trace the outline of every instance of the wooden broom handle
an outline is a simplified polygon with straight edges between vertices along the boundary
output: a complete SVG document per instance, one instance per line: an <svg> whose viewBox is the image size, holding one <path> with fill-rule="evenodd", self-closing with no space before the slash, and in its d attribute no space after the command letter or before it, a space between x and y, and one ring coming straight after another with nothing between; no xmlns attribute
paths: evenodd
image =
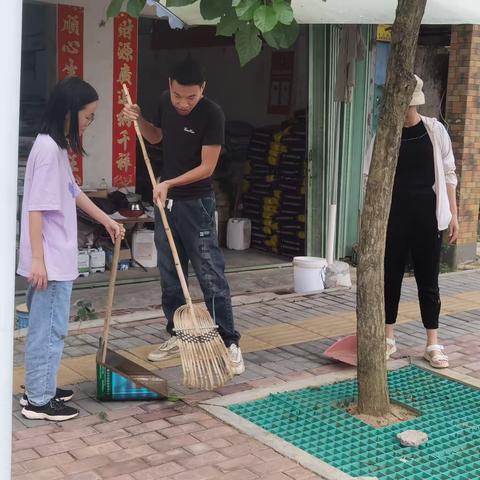
<svg viewBox="0 0 480 480"><path fill-rule="evenodd" d="M120 251L121 243L122 239L120 233L115 240L114 252L112 260L111 269L107 299L106 311L105 316L104 325L103 342L102 359L102 363L105 363L108 343L109 332L113 306L114 294Z"/></svg>
<svg viewBox="0 0 480 480"><path fill-rule="evenodd" d="M181 265L173 237L169 226L164 207L158 200L157 205L159 209L162 221L172 254L184 296L189 307L193 308L192 302L184 274ZM144 140L139 128L137 121L134 121L134 126L142 151L144 159L150 178L153 187L154 189L157 183L145 145ZM128 105L132 105L132 101L127 86L122 84Z"/></svg>

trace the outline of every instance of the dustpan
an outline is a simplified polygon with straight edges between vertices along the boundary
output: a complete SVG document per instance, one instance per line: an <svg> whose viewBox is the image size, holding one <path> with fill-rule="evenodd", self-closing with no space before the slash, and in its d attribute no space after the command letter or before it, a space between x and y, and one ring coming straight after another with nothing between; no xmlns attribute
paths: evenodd
<svg viewBox="0 0 480 480"><path fill-rule="evenodd" d="M114 255L112 261L103 336L100 340L99 347L96 358L97 392L97 399L101 401L124 400L155 400L168 398L168 386L165 380L131 360L108 348L108 339L111 320L115 286L121 242L121 238L119 235L115 243Z"/></svg>
<svg viewBox="0 0 480 480"><path fill-rule="evenodd" d="M325 356L353 366L357 366L357 335L351 335L340 339L337 341L326 350L323 354Z"/></svg>

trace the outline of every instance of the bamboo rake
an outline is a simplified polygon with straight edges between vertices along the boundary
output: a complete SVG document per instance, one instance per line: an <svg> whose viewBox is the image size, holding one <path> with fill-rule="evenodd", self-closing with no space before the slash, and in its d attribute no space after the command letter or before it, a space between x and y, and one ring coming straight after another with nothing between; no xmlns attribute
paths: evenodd
<svg viewBox="0 0 480 480"><path fill-rule="evenodd" d="M186 303L175 312L174 319L175 330L178 340L184 377L184 384L192 388L210 390L222 386L234 376L227 350L218 332L218 328L212 319L208 311L203 305L193 304L191 298L175 244L168 222L164 207L161 202L157 202L162 221L169 244ZM153 188L157 183L139 126L137 121L133 121L134 126L142 151L147 169ZM128 104L133 105L127 86L123 83L123 89Z"/></svg>

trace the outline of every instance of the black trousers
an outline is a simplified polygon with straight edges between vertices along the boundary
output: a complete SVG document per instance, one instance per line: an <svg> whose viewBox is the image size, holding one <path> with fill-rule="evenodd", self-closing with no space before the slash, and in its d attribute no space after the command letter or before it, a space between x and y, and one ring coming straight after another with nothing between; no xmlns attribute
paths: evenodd
<svg viewBox="0 0 480 480"><path fill-rule="evenodd" d="M436 215L436 197L434 191L426 191L421 193L398 195L393 196L386 240L386 247L384 267L386 324L392 324L396 322L403 278L409 254L411 254L418 291L418 296L423 324L426 329L437 329L441 305L438 282L442 234L438 230Z"/></svg>

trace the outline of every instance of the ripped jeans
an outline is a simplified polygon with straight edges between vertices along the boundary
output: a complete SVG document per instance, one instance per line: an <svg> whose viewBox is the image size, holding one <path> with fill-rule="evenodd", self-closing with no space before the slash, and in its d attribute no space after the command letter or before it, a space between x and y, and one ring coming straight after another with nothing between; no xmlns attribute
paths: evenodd
<svg viewBox="0 0 480 480"><path fill-rule="evenodd" d="M223 254L218 244L215 225L215 214L216 206L215 197L212 193L201 198L173 200L172 209L166 209L167 217L177 250L184 274L188 283L188 265L190 261L200 284L206 305L209 311L219 328L219 333L227 347L233 344L239 345L240 333L235 331L229 286L226 279L224 271L225 264ZM178 308L186 303L162 222L158 208L155 208L155 241L158 253L158 267L160 272L162 292L162 305L167 321L167 331L174 336L174 325L173 320L175 312Z"/></svg>

